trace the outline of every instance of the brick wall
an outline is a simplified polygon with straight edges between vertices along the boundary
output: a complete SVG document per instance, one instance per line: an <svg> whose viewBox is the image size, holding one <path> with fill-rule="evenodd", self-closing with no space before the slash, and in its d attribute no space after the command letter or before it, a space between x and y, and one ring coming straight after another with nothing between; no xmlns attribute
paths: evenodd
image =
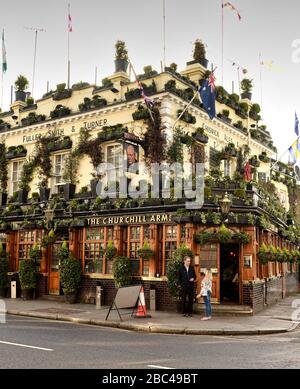
<svg viewBox="0 0 300 389"><path fill-rule="evenodd" d="M96 287L98 282L103 289L103 293L104 297L102 303L102 304L106 305L110 305L112 303L116 293L116 289L114 285L114 281L110 279L95 279L84 277L81 289L79 293L79 301L87 303L95 304L95 295ZM150 289L156 289L156 308L159 310L176 310L176 305L173 300L169 293L168 289L167 282L157 281L142 281L138 280L133 280L133 284L142 284L144 288L146 304L149 309L150 303Z"/></svg>
<svg viewBox="0 0 300 389"><path fill-rule="evenodd" d="M245 283L243 286L243 299L242 301L244 305L247 305L252 307L254 314L262 310L267 306L271 306L284 298L284 288L285 290L285 296L295 293L299 291L299 273L288 273L283 277L278 277L266 280L265 282L251 283ZM266 305L264 304L264 289L265 287Z"/></svg>

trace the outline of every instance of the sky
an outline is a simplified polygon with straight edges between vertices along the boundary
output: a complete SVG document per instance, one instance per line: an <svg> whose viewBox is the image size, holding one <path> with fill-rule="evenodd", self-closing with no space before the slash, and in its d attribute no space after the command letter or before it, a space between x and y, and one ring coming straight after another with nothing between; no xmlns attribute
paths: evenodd
<svg viewBox="0 0 300 389"><path fill-rule="evenodd" d="M294 126L295 109L300 114L300 62L292 44L300 46L296 40L300 38L300 0L289 0L285 2L277 0L231 0L238 10L242 17L241 23L234 12L228 8L224 8L224 85L230 92L234 81L235 91L238 91L238 73L236 67L232 66L233 61L248 70L247 77L254 80L253 100L262 104L264 122L271 133L280 153L285 152L295 139ZM105 77L112 74L114 70L114 44L118 38L126 41L130 58L138 73L142 73L143 66L151 64L155 70L160 70L160 63L163 58L162 19L163 0L70 0L71 14L73 22L73 31L70 35L71 73L71 84L81 81L94 83L96 65L98 69L98 83ZM10 88L19 74L25 74L32 84L34 41L34 32L24 28L29 27L46 29L38 35L38 43L34 98L39 98L45 93L48 80L51 88L55 90L57 83L66 82L67 76L67 26L68 0L16 0L12 2L0 0L0 29L5 29L5 40L7 55L8 70L4 77L4 99L3 110L8 110L10 102ZM166 63L177 62L179 70L184 70L187 61L192 60L193 42L198 38L203 40L207 46L207 57L216 67L217 83L221 83L222 65L221 40L221 0L166 0ZM274 68L271 72L266 66L259 66L259 51L265 62L274 61Z"/></svg>

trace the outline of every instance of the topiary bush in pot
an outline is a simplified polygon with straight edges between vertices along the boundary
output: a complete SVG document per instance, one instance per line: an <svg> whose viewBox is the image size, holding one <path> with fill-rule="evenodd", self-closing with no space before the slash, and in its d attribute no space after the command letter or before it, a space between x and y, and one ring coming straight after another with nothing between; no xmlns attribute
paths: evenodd
<svg viewBox="0 0 300 389"><path fill-rule="evenodd" d="M118 256L114 258L113 267L113 272L114 280L116 288L127 286L131 284L131 259L125 256Z"/></svg>
<svg viewBox="0 0 300 389"><path fill-rule="evenodd" d="M78 290L81 285L82 266L80 261L72 256L68 250L68 256L64 247L61 247L60 258L64 258L63 259L60 264L59 270L60 274L60 280L63 290L65 298L65 302L70 303L75 303Z"/></svg>

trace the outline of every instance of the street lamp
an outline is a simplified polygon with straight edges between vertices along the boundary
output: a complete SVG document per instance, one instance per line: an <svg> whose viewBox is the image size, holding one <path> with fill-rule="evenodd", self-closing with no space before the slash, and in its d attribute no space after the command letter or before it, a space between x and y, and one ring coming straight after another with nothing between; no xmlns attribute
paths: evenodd
<svg viewBox="0 0 300 389"><path fill-rule="evenodd" d="M223 198L219 200L219 204L221 209L221 213L226 216L227 215L229 214L230 208L232 204L232 202L228 196L227 192L226 192Z"/></svg>

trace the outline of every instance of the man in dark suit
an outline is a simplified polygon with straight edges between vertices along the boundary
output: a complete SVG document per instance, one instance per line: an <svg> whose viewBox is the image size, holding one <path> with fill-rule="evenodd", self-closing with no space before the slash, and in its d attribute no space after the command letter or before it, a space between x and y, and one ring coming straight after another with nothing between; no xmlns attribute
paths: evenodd
<svg viewBox="0 0 300 389"><path fill-rule="evenodd" d="M196 279L196 276L194 268L191 264L191 258L188 256L186 256L182 265L179 271L179 282L181 286L182 294L183 316L187 317L191 317L193 311L194 289L194 283Z"/></svg>

